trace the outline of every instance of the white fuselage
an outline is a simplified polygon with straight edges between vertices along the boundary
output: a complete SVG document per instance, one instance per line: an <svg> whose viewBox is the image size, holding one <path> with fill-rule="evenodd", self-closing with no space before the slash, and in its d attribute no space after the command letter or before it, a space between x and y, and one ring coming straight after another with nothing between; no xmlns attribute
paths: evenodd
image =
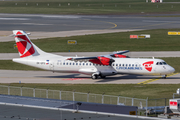
<svg viewBox="0 0 180 120"><path fill-rule="evenodd" d="M79 73L91 75L94 73L99 72L104 76L118 74L131 74L150 75L166 75L175 71L174 68L165 63L163 60L159 59L150 59L130 58L112 58L116 61L114 62L113 62L111 66L109 64L108 66L104 65L92 64L94 63L88 62L78 61L78 62L67 60L67 59L71 57L66 57L45 53L48 55L40 56L31 56L23 58L19 58L13 59L13 61L35 67L43 69L48 70L55 72L60 72Z"/></svg>
<svg viewBox="0 0 180 120"><path fill-rule="evenodd" d="M130 74L151 75L166 75L175 71L174 68L166 64L163 60L159 59L149 59L127 58L116 58L120 55L127 52L128 51L121 51L108 55L102 56L102 55L95 57L65 57L47 53L38 48L35 44L33 44L29 38L27 33L21 30L13 30L13 34L15 37L16 44L21 58L16 58L12 61L27 65L47 70L55 72L62 72L79 73L91 75L92 79L97 79L99 75L101 78L105 78L105 76L119 74ZM92 64L95 63L97 64Z"/></svg>

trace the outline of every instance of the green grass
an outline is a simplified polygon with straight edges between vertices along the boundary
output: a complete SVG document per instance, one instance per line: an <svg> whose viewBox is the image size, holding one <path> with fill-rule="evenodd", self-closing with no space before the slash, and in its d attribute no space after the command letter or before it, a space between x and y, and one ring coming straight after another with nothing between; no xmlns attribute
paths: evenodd
<svg viewBox="0 0 180 120"><path fill-rule="evenodd" d="M41 70L42 72L42 69L40 69L33 67L21 64L13 62L12 60L0 60L0 69L9 70L30 70L37 71Z"/></svg>
<svg viewBox="0 0 180 120"><path fill-rule="evenodd" d="M180 29L159 29L155 30L149 30L130 32L111 33L105 34L88 35L80 36L64 37L54 38L49 38L36 40L32 40L33 44L34 42L38 47L47 52L68 52L69 50L72 52L105 52L122 50L139 51L180 51L180 45L179 38L180 36L171 36L167 35L168 30L169 31L180 31ZM15 51L14 46L15 42L11 42L2 42L0 45L0 53L14 53L18 52L17 49ZM128 37L132 34L138 35L143 34L150 34L152 38L148 39L131 39ZM67 42L69 40L75 40L77 41L77 45L68 45Z"/></svg>
<svg viewBox="0 0 180 120"><path fill-rule="evenodd" d="M18 84L12 83L14 84L10 84L12 86L17 86L21 87L21 86L25 87L29 87L34 88L34 87L44 89L50 88L48 89L52 90L56 90L71 91L82 92L86 93L90 91L90 93L102 94L104 93L107 95L114 95L118 96L119 95L128 97L132 97L145 99L148 97L149 99L162 98L172 98L172 94L176 92L177 88L179 88L179 84L148 84L144 85L130 84L92 84L52 84ZM4 85L9 85L9 84L1 84Z"/></svg>
<svg viewBox="0 0 180 120"><path fill-rule="evenodd" d="M40 69L28 66L22 64L16 63L10 60L0 60L0 69L13 70L42 70ZM159 58L165 60L168 64L175 68L176 71L174 72L180 72L180 61L179 63L180 59L179 57L175 58Z"/></svg>
<svg viewBox="0 0 180 120"><path fill-rule="evenodd" d="M32 0L22 1L24 0L20 1L0 1L0 12L3 13L14 13L35 14L124 14L131 13L131 14L144 12L147 13L175 13L180 11L180 4L176 4L174 3L168 4L150 3L146 3L145 0L59 0ZM169 0L168 0L164 0L164 2L173 2ZM178 2L178 0L174 0L174 2ZM173 8L171 8L171 5L173 5ZM14 4L18 3L17 4L17 5ZM70 3L70 5L67 4ZM58 5L61 4L61 6ZM38 2L38 7L37 5ZM157 7L158 4L158 9Z"/></svg>

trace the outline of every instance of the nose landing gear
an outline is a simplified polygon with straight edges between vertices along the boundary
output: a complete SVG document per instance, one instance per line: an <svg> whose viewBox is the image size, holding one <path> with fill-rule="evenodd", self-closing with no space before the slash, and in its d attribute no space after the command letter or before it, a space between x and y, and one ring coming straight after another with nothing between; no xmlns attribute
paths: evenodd
<svg viewBox="0 0 180 120"><path fill-rule="evenodd" d="M98 77L98 75L92 75L92 77L91 75L92 79L97 79Z"/></svg>
<svg viewBox="0 0 180 120"><path fill-rule="evenodd" d="M167 75L162 75L162 79L166 79L167 77Z"/></svg>
<svg viewBox="0 0 180 120"><path fill-rule="evenodd" d="M95 72L97 73L93 73L91 76L92 79L98 79L98 77L104 78L107 77L103 75L99 72Z"/></svg>

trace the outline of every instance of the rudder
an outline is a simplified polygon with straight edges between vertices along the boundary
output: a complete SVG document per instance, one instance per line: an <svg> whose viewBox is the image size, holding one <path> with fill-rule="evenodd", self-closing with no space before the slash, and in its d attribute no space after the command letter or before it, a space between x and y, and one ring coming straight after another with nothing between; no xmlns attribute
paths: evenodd
<svg viewBox="0 0 180 120"><path fill-rule="evenodd" d="M27 33L21 30L13 30L13 35L14 33L16 43L19 53L19 54L21 58L26 57L33 55L39 55L39 54L34 47L33 44L27 35Z"/></svg>

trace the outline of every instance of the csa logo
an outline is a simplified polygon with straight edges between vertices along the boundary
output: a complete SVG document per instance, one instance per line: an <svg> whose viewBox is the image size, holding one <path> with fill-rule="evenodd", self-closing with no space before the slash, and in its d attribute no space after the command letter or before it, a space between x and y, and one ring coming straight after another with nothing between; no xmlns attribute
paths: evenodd
<svg viewBox="0 0 180 120"><path fill-rule="evenodd" d="M143 65L147 71L148 70L150 73L152 70L152 64L155 62L153 61L150 61L143 63Z"/></svg>
<svg viewBox="0 0 180 120"><path fill-rule="evenodd" d="M35 53L35 51L32 44L31 43L28 38L24 35L23 35L22 34L21 32L17 32L16 36L17 35L21 35L22 36L18 36L14 37L16 38L16 43L18 48L19 54L20 52L20 57L26 57L31 55Z"/></svg>

